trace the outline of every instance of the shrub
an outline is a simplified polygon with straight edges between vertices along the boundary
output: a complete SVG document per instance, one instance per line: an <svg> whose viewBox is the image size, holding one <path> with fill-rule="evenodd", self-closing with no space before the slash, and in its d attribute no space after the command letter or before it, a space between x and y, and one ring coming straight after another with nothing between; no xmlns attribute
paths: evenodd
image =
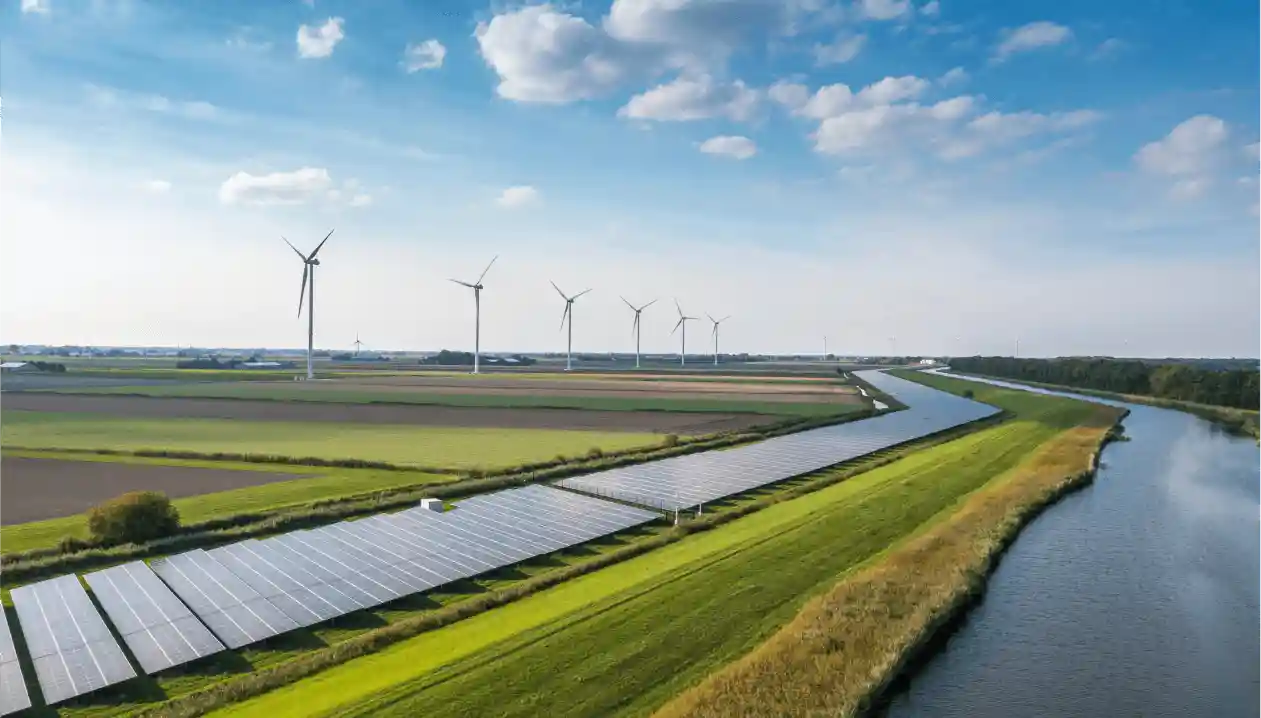
<svg viewBox="0 0 1261 718"><path fill-rule="evenodd" d="M665 436L663 441L663 445L667 447L673 447L677 446L680 442L680 437L676 434L671 433Z"/></svg>
<svg viewBox="0 0 1261 718"><path fill-rule="evenodd" d="M598 447L591 447L586 454L586 459L599 459L604 457L604 451Z"/></svg>
<svg viewBox="0 0 1261 718"><path fill-rule="evenodd" d="M88 516L88 528L94 538L108 543L140 543L173 535L179 530L179 514L166 495L158 492L142 491L124 494L91 509Z"/></svg>
<svg viewBox="0 0 1261 718"><path fill-rule="evenodd" d="M966 389L961 392L961 395L963 398L972 399L974 398L974 392L970 389Z"/></svg>

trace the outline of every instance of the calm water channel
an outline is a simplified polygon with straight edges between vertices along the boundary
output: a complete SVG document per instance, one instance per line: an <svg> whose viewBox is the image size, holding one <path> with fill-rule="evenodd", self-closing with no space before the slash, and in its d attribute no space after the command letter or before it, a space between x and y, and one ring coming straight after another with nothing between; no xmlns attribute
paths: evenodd
<svg viewBox="0 0 1261 718"><path fill-rule="evenodd" d="M1063 500L1025 528L992 577L984 600L947 644L891 703L887 714L893 718L938 717L1007 718L1026 716L1135 716L1165 718L1259 716L1259 605L1261 553L1259 549L1259 451L1254 441L1226 435L1193 415L1143 406L1125 405L1132 412L1123 424L1131 441L1108 446L1095 485Z"/></svg>

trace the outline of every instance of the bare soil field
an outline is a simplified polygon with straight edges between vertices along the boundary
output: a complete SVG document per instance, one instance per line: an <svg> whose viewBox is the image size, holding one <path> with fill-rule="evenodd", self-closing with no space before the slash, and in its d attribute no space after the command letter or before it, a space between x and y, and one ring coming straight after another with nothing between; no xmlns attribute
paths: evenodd
<svg viewBox="0 0 1261 718"><path fill-rule="evenodd" d="M71 390L83 388L137 386L172 384L180 382L163 379L118 378L95 376L78 376L71 374L33 373L26 374L5 374L0 381L0 391L11 394L17 392L47 390Z"/></svg>
<svg viewBox="0 0 1261 718"><path fill-rule="evenodd" d="M201 418L261 421L304 421L405 425L547 429L586 431L612 431L698 434L747 428L775 421L776 417L735 413L637 411L608 411L573 409L461 407L450 406L288 402L216 399L22 393L5 396L3 409L51 412L96 413L129 418Z"/></svg>
<svg viewBox="0 0 1261 718"><path fill-rule="evenodd" d="M527 382L515 379L411 376L357 377L353 379L335 380L338 386L349 388L361 387L384 388L400 391L421 391L432 394L497 395L540 395L564 397L625 397L682 400L716 400L803 403L861 403L853 387L838 384L804 385L782 385L711 381L654 381L607 379L532 379Z"/></svg>
<svg viewBox="0 0 1261 718"><path fill-rule="evenodd" d="M300 474L172 466L14 457L4 456L0 461L0 524L9 525L79 514L104 501L130 491L155 490L177 498L304 478Z"/></svg>

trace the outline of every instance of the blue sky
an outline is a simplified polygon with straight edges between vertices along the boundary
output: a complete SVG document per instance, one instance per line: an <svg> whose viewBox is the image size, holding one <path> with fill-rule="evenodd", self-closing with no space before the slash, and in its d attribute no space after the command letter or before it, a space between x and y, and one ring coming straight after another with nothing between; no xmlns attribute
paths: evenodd
<svg viewBox="0 0 1261 718"><path fill-rule="evenodd" d="M471 344L472 300L446 277L474 275L498 253L483 302L483 346L489 350L561 350L560 303L547 280L570 290L596 288L576 306L575 349L627 350L631 316L620 300L665 299L644 316L645 350L675 350L673 297L691 314L734 315L723 329L724 351L818 351L825 335L844 352L1009 353L1019 335L1023 354L1256 355L1258 344L1257 6L1242 2L1063 2L1051 4L905 0L639 0L550 4L305 0L164 3L135 0L7 0L0 10L6 241L0 271L3 341L110 344L299 345L306 325L294 316L300 269L279 235L307 247L335 226L318 282L317 345L347 347L357 333L378 348L456 348Z"/></svg>

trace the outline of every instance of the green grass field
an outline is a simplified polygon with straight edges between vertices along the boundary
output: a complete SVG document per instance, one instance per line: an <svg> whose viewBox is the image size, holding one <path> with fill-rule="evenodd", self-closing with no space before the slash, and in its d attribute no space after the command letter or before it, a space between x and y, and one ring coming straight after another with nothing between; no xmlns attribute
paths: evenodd
<svg viewBox="0 0 1261 718"><path fill-rule="evenodd" d="M793 615L807 599L952 508L964 496L1033 455L1042 444L1091 415L1092 407L1079 402L977 387L975 396L1016 413L1014 420L922 452L803 497L778 504L727 525L567 583L521 601L426 634L221 711L213 715L284 717L318 715L435 716L602 716L646 714L717 667L748 651Z"/></svg>
<svg viewBox="0 0 1261 718"><path fill-rule="evenodd" d="M210 461L195 461L118 456L105 456L50 452L5 451L6 455L122 463L168 465L306 474L305 478L177 499L173 501L186 525L240 513L272 510L335 498L416 485L447 483L458 479L455 475L400 471L392 471ZM86 514L0 527L0 552L13 553L55 546L66 537L87 538Z"/></svg>
<svg viewBox="0 0 1261 718"><path fill-rule="evenodd" d="M656 411L718 413L748 413L778 416L822 416L846 413L861 409L864 405L857 403L808 403L713 399L675 399L648 397L593 397L571 396L426 393L420 390L377 388L330 383L230 382L222 381L190 384L96 387L68 387L63 393L301 401L344 403L368 403L507 408L559 408L610 411ZM63 390L41 390L59 392Z"/></svg>
<svg viewBox="0 0 1261 718"><path fill-rule="evenodd" d="M660 443L660 435L643 433L352 424L348 423L248 421L220 419L132 419L93 414L19 411L4 411L1 438L5 447L128 450L153 449L266 454L327 459L361 459L387 462L403 466L489 469L554 458L558 455L577 456L597 447L608 452Z"/></svg>

